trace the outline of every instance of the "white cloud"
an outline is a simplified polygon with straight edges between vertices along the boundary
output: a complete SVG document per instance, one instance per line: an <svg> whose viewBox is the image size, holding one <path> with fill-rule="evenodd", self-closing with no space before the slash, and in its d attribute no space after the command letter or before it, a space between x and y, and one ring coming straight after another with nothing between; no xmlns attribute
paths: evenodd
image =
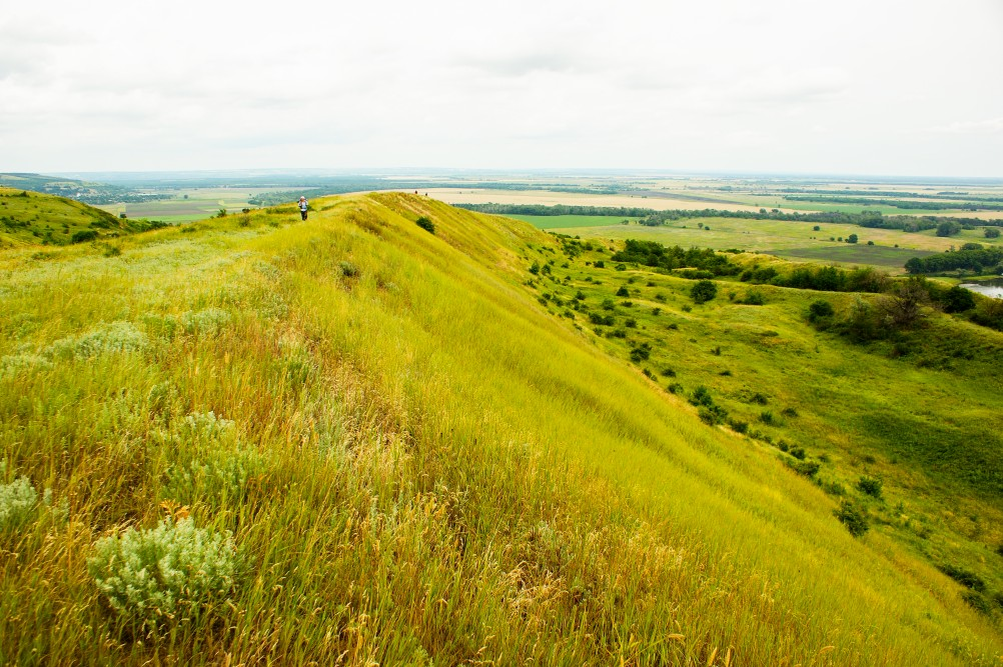
<svg viewBox="0 0 1003 667"><path fill-rule="evenodd" d="M500 5L480 5L452 0L347 4L298 0L281 6L256 1L240 5L185 0L156 8L124 0L56 1L41 6L15 2L0 18L0 170L407 166L639 167L841 171L869 171L873 162L859 157L881 153L886 171L939 173L947 164L972 174L1003 175L1001 154L946 137L1000 136L1003 88L991 85L1003 56L1003 11L996 0L958 0L949 12L932 0L849 1L827 6L790 0L626 1L615 6L590 0L515 1Z"/></svg>

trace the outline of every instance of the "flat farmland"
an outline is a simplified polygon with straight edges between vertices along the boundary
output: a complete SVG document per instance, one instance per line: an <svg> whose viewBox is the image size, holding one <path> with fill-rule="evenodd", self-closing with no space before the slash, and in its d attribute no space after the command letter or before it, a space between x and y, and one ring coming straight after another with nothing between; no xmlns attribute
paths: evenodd
<svg viewBox="0 0 1003 667"><path fill-rule="evenodd" d="M255 195L274 190L274 188L194 188L168 191L172 198L139 203L124 203L105 205L97 207L117 215L124 213L130 218L145 218L174 223L188 222L207 218L217 214L220 209L225 209L231 213L246 208L254 208L247 201ZM164 191L149 191L143 191L149 194L164 194Z"/></svg>
<svg viewBox="0 0 1003 667"><path fill-rule="evenodd" d="M732 203L699 201L666 195L595 194L572 192L557 192L541 190L510 190L488 189L446 188L437 188L424 191L432 198L451 204L484 204L488 203L505 204L528 204L550 206L558 205L649 208L655 210L695 210L712 209L736 211L759 211L759 206ZM782 210L794 211L793 208L786 207Z"/></svg>

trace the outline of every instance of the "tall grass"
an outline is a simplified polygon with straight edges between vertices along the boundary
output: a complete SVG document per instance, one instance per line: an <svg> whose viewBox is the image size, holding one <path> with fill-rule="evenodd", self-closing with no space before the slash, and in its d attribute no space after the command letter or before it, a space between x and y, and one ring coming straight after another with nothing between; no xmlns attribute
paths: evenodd
<svg viewBox="0 0 1003 667"><path fill-rule="evenodd" d="M227 219L199 224L193 234L170 229L122 240L122 255L108 258L92 247L63 249L43 261L17 249L0 256L3 343L0 379L0 435L7 485L23 478L48 499L29 520L0 534L0 662L22 664L526 664L991 664L1003 650L998 632L960 601L941 577L880 534L857 542L831 516L832 503L817 488L733 436L705 427L692 412L565 322L547 314L527 287L524 257L554 244L528 226L460 211L418 197L386 194L330 199L304 224L290 208L251 214L247 228ZM240 557L232 588L205 600L200 612L139 627L105 598L86 565L104 539L156 526L167 518L195 526L209 538L231 534ZM413 224L421 214L434 220L434 237ZM116 337L143 344L91 344Z"/></svg>

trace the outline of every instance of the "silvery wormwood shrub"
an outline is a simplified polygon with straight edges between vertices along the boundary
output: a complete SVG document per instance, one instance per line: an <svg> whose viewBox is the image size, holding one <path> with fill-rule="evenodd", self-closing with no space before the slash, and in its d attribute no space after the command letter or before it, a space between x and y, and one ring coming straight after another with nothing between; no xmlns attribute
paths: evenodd
<svg viewBox="0 0 1003 667"><path fill-rule="evenodd" d="M232 592L239 558L230 532L215 533L207 529L198 529L189 517L178 521L168 518L161 521L155 528L143 530L131 529L119 536L109 536L96 541L94 555L87 560L88 570L110 605L126 621L136 623L151 630L170 621L199 617L210 605L226 600Z"/></svg>
<svg viewBox="0 0 1003 667"><path fill-rule="evenodd" d="M0 483L0 531L10 528L16 528L24 524L32 517L38 501L38 493L27 478L22 476L9 483Z"/></svg>
<svg viewBox="0 0 1003 667"><path fill-rule="evenodd" d="M139 330L131 322L117 321L110 323L105 323L78 336L70 336L56 341L44 351L45 356L66 358L75 357L91 357L106 353L141 351L146 348L148 341L146 334Z"/></svg>

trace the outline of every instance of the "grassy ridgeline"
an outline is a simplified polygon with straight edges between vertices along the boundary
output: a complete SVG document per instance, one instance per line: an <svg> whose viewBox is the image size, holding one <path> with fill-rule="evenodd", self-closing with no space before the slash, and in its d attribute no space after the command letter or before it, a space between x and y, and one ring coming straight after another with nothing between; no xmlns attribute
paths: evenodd
<svg viewBox="0 0 1003 667"><path fill-rule="evenodd" d="M526 248L557 247L549 237L511 221L468 213L417 197L388 194L323 200L305 225L290 208L124 238L121 256L105 257L96 247L63 248L42 261L21 250L0 255L3 344L0 371L0 430L7 482L26 475L40 497L23 524L0 533L0 663L170 662L452 664L463 662L589 664L991 664L1003 649L998 633L960 600L945 579L878 533L857 542L831 517L835 504L812 485L737 438L705 426L685 407L542 308L526 287ZM200 528L233 532L241 563L234 588L186 617L167 618L152 632L117 616L99 594L85 564L97 539L129 525L152 528L166 512L190 517ZM413 224L420 214L434 220L435 236Z"/></svg>

